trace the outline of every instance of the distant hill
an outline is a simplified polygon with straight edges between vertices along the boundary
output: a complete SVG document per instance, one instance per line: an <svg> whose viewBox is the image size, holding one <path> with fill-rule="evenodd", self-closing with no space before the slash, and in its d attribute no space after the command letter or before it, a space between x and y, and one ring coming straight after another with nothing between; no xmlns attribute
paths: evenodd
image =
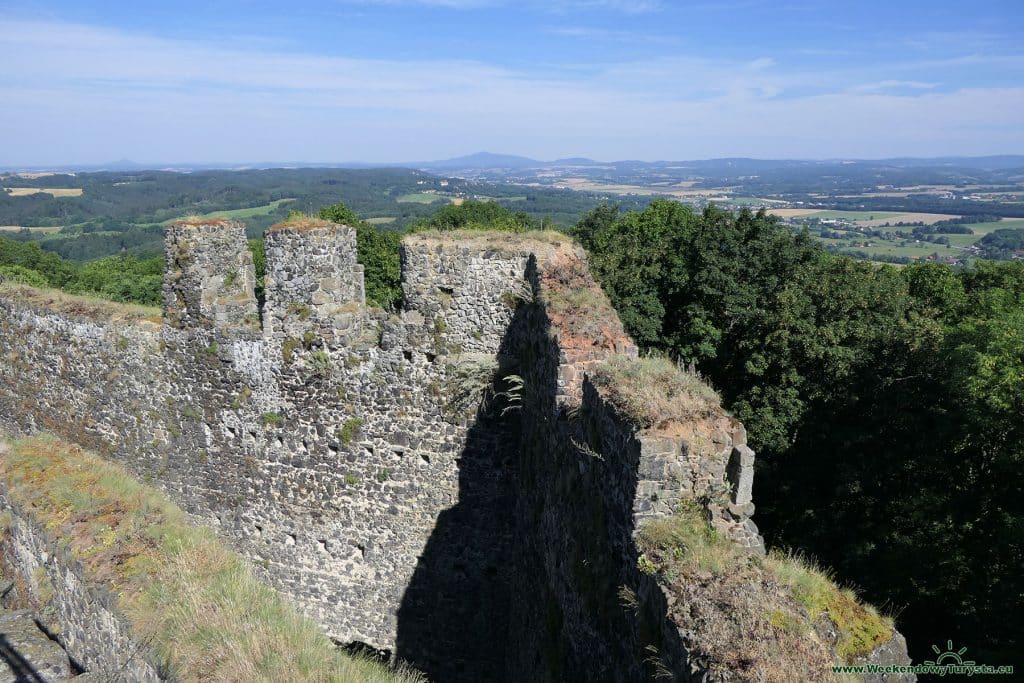
<svg viewBox="0 0 1024 683"><path fill-rule="evenodd" d="M544 162L521 156L505 154L498 154L487 152L480 152L474 154L450 159L430 162L416 162L408 165L427 170L477 169L496 168L512 169L525 168L535 168L545 166Z"/></svg>

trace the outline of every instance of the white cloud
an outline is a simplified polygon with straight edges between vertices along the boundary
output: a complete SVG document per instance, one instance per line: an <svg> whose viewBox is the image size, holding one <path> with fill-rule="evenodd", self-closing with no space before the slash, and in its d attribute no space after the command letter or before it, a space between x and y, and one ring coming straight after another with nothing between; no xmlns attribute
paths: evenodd
<svg viewBox="0 0 1024 683"><path fill-rule="evenodd" d="M0 74L0 128L5 132L0 164L48 164L131 158L142 161L371 160L393 161L445 157L486 148L550 158L583 151L598 158L687 158L729 156L814 157L973 154L1024 150L1024 132L1019 112L1024 110L1024 87L978 88L941 92L929 82L844 71L794 70L770 57L741 61L678 57L629 63L593 64L530 73L473 61L417 61L379 60L229 47L196 41L173 40L89 26L42 22L0 22L0 51L7 67Z"/></svg>
<svg viewBox="0 0 1024 683"><path fill-rule="evenodd" d="M896 90L929 90L937 88L940 84L933 82L927 82L907 80L900 80L889 79L876 82L858 85L849 89L850 92L859 93L869 93Z"/></svg>

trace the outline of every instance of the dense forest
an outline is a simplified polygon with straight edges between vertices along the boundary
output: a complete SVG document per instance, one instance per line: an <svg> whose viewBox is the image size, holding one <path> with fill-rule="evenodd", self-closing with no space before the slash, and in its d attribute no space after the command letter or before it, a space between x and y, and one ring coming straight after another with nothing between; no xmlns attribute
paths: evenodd
<svg viewBox="0 0 1024 683"><path fill-rule="evenodd" d="M757 483L758 519L771 544L805 550L864 590L869 600L895 610L916 661L928 657L930 645L951 639L968 646L981 661L1021 661L1024 542L1024 501L1021 473L1024 462L1024 262L984 262L960 271L933 262L899 269L829 254L805 235L793 235L764 213L734 215L711 208L700 214L676 203L658 200L642 212L623 213L605 206L588 213L572 231L590 253L592 266L637 342L697 365L747 427L760 456Z"/></svg>
<svg viewBox="0 0 1024 683"><path fill-rule="evenodd" d="M251 238L259 238L265 229L295 211L314 213L321 207L343 202L362 218L387 229L402 230L431 215L446 204L463 199L489 199L539 220L546 218L557 225L570 226L580 214L601 202L599 195L547 188L527 188L440 177L411 169L325 169L307 168L240 171L206 171L190 173L163 171L77 173L28 178L16 175L0 176L0 200L0 226L21 226L24 230L3 232L5 236L22 241L39 241L44 248L71 260L84 261L122 252L145 258L161 254L163 224L187 214L228 216L245 221ZM21 194L29 188L81 190L80 196L54 196L45 192ZM629 206L641 207L646 201L636 198ZM55 232L38 230L47 227L58 228Z"/></svg>
<svg viewBox="0 0 1024 683"><path fill-rule="evenodd" d="M930 645L952 640L984 663L1021 663L1024 590L1024 477L1024 262L983 262L958 270L934 262L898 268L830 254L807 234L796 234L765 213L730 213L711 207L699 213L677 202L658 199L639 212L601 204L589 211L568 231L588 250L592 267L632 335L644 349L696 365L746 427L759 454L755 496L758 522L771 545L804 551L835 570L840 581L860 587L868 600L893 611L917 662L932 655ZM153 303L159 300L160 259L140 260L124 254L77 266L32 244L0 239L0 274L38 284L96 293L119 300ZM377 230L341 203L321 208L322 217L357 226L360 259L366 269L368 299L387 308L400 303L398 232ZM468 201L460 206L449 204L413 222L410 230L496 229L520 232L546 225L535 217L491 202ZM251 243L260 267L262 243Z"/></svg>
<svg viewBox="0 0 1024 683"><path fill-rule="evenodd" d="M21 242L0 236L0 279L32 286L57 288L76 294L93 294L116 301L156 306L160 305L164 265L163 257L140 259L130 255L112 256L81 264L66 260L55 253L45 251L35 242Z"/></svg>

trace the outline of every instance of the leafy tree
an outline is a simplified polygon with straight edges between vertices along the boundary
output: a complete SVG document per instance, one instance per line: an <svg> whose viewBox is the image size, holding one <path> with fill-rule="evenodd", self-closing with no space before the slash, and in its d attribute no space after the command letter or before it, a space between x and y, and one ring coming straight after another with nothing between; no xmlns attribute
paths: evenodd
<svg viewBox="0 0 1024 683"><path fill-rule="evenodd" d="M319 213L322 219L356 227L358 260L364 267L364 278L367 302L372 305L392 309L397 308L401 301L400 239L403 234L395 231L383 231L359 219L357 215L342 202L322 208Z"/></svg>
<svg viewBox="0 0 1024 683"><path fill-rule="evenodd" d="M14 265L9 266L0 266L0 279L6 281L18 283L36 287L40 287L45 288L50 286L48 280L39 272L22 266Z"/></svg>
<svg viewBox="0 0 1024 683"><path fill-rule="evenodd" d="M433 229L441 231L464 230L499 230L517 232L540 228L542 224L532 219L525 212L513 212L494 201L467 200L461 204L448 204L429 217L419 221L413 226L413 230Z"/></svg>
<svg viewBox="0 0 1024 683"><path fill-rule="evenodd" d="M258 302L262 303L265 297L266 254L265 253L265 245L263 239L252 239L248 241L248 247L253 259L255 276L255 282L254 293Z"/></svg>
<svg viewBox="0 0 1024 683"><path fill-rule="evenodd" d="M1024 463L1024 263L983 263L961 272L933 262L896 269L828 254L805 235L795 235L762 213L731 214L711 207L700 214L668 200L655 200L645 211L624 214L606 205L587 213L573 231L590 253L591 264L628 329L640 343L697 363L748 429L751 441L759 451L759 522L772 544L804 548L837 570L842 579L862 586L871 600L903 609L900 621L915 657L925 657L931 644L952 638L980 652L988 647L993 661L1020 656L1024 621L1016 606L1024 592L1024 495L1019 474Z"/></svg>
<svg viewBox="0 0 1024 683"><path fill-rule="evenodd" d="M36 242L20 242L6 238L0 236L0 266L19 266L40 273L52 287L60 287L64 285L73 277L75 269L74 265L64 261L59 255L42 250Z"/></svg>
<svg viewBox="0 0 1024 683"><path fill-rule="evenodd" d="M80 267L75 275L63 288L72 293L95 293L115 301L140 303L146 305L158 306L161 302L164 263L162 258L140 260L130 255L109 257L89 262Z"/></svg>
<svg viewBox="0 0 1024 683"><path fill-rule="evenodd" d="M985 258L994 259L1010 259L1019 251L1024 251L1024 229L1020 228L998 229L984 236L978 243Z"/></svg>

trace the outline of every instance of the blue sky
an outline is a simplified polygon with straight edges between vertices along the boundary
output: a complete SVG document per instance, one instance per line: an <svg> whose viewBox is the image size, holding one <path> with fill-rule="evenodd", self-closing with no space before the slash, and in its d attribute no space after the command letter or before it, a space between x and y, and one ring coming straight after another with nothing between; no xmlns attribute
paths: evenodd
<svg viewBox="0 0 1024 683"><path fill-rule="evenodd" d="M1024 153L1024 1L1006 2L753 0L670 2L666 0L392 0L104 2L0 2L0 167L132 160L151 163L293 161L403 161L447 158L486 149L547 159L583 155L599 159L689 159L740 156L768 158L857 158Z"/></svg>

